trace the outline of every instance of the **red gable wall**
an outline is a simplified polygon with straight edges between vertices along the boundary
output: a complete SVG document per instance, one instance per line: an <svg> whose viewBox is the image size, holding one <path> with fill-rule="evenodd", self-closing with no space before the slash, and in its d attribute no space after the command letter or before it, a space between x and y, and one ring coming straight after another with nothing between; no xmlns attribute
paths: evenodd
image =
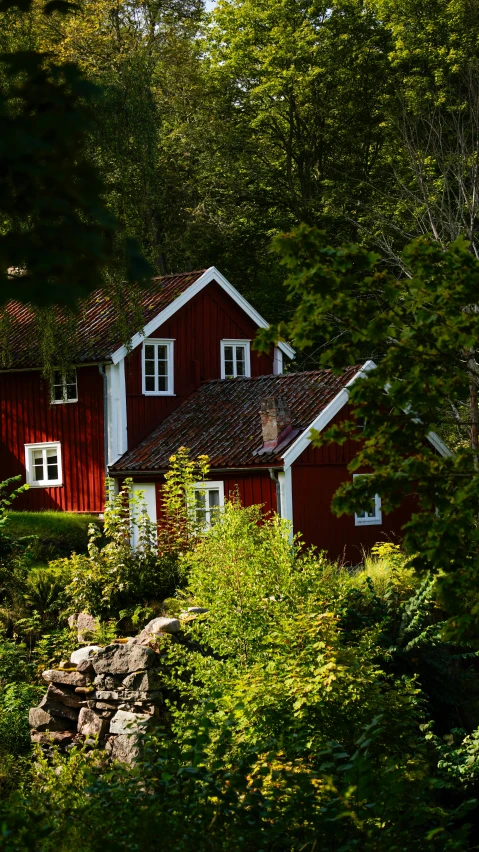
<svg viewBox="0 0 479 852"><path fill-rule="evenodd" d="M330 559L345 558L348 563L356 564L361 561L363 550L369 550L376 542L387 541L400 542L402 527L416 509L414 497L406 497L400 508L388 515L382 513L382 525L355 526L354 516L349 515L335 516L330 509L332 499L341 482L353 480L346 466L358 451L358 442L347 440L342 446L335 444L318 448L308 447L292 465L293 513L294 530L302 533L307 544L312 544L327 552ZM331 423L338 423L343 419L352 419L349 406L345 406Z"/></svg>
<svg viewBox="0 0 479 852"><path fill-rule="evenodd" d="M142 391L142 345L138 346L126 359L125 373L127 398L128 448L132 448L177 407L197 388L202 381L220 377L220 340L225 339L239 339L254 340L258 327L216 283L211 283L179 310L149 337L174 339L174 386L175 396L143 396ZM273 355L258 355L251 350L251 376L257 376L273 373Z"/></svg>
<svg viewBox="0 0 479 852"><path fill-rule="evenodd" d="M97 366L77 368L78 402L51 405L48 384L41 377L40 370L1 374L0 419L0 480L20 474L24 483L25 444L49 441L61 441L62 456L63 486L32 488L14 504L17 510L63 510L81 512L102 512L104 507L104 423L103 380Z"/></svg>

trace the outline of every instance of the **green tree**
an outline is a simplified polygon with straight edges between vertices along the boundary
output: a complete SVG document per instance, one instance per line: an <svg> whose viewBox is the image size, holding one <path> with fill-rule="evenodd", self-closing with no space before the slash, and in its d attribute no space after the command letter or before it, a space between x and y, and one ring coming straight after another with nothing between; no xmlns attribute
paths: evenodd
<svg viewBox="0 0 479 852"><path fill-rule="evenodd" d="M334 498L333 508L340 513L366 507L377 492L386 512L399 505L407 494L415 496L418 511L405 526L405 543L418 570L437 573L439 586L451 612L450 630L464 631L477 641L479 617L477 582L479 575L479 489L476 402L478 371L475 352L479 331L479 314L475 306L479 284L479 265L466 241L459 239L447 250L431 240L419 238L405 249L402 259L411 276L400 280L383 268L379 256L355 245L332 248L323 232L304 226L275 240L289 273L287 283L289 298L299 302L289 322L262 334L263 342L286 336L299 348L328 340L319 363L338 369L378 353L377 366L351 387L350 395L356 416L363 418L363 429L354 420L315 436L316 441L343 440L349 434L358 440L358 453L348 468L352 472L367 468L373 473L343 485ZM442 457L426 439L428 433L455 418L463 436L455 454Z"/></svg>
<svg viewBox="0 0 479 852"><path fill-rule="evenodd" d="M389 34L390 44L388 58L391 88L383 94L382 105L384 113L384 146L383 167L389 179L373 188L371 204L366 204L362 210L361 227L374 237L384 256L396 264L402 264L401 251L409 240L421 234L430 234L445 247L463 233L469 239L472 251L478 256L478 179L479 96L476 82L479 68L479 45L477 37L479 6L478 0L439 0L426 4L418 0L372 0L369 8Z"/></svg>
<svg viewBox="0 0 479 852"><path fill-rule="evenodd" d="M104 282L104 269L113 256L113 237L117 223L102 201L103 185L99 172L87 155L86 145L95 95L95 89L74 63L59 64L47 53L17 45L12 46L0 56L0 186L2 222L0 236L0 302L5 303L12 298L28 303L75 307L79 301ZM123 240L127 272L136 278L146 275L150 270L132 240ZM45 5L42 14L52 14L57 10L64 12L67 4L52 2ZM1 7L6 17L17 4L10 0L4 0ZM31 4L23 3L22 11L14 9L14 15L26 15Z"/></svg>

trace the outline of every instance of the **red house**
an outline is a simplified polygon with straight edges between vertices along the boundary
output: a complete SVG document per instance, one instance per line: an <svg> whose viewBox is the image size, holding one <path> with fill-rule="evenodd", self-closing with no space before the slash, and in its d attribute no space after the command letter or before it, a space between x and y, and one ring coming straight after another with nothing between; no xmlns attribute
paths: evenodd
<svg viewBox="0 0 479 852"><path fill-rule="evenodd" d="M260 503L290 519L306 540L336 557L347 551L349 560L358 561L362 550L387 537L397 538L413 507L409 503L387 517L382 514L379 499L369 513L337 518L330 511L331 498L339 484L350 476L346 468L356 448L353 442L319 449L312 447L308 436L311 426L320 430L333 420L348 417L348 387L369 365L350 367L340 379L328 371L283 374L283 359L294 357L294 351L285 343L260 356L250 347L258 329L268 324L214 266L204 271L155 279L154 287L143 294L141 308L143 327L126 347L120 336L117 304L101 292L93 294L82 311L77 334L78 357L75 370L68 376L57 370L51 386L42 378L34 315L30 309L15 303L8 305L11 322L11 365L0 373L1 450L0 480L19 474L30 484L30 490L18 500L18 509L48 509L99 513L103 512L105 473L120 479L128 475L145 494L151 518L156 519L159 488L171 454L181 445L189 447L193 455L208 454L211 462L211 480L201 492L206 523L214 507L222 504L232 490L238 490L244 504ZM435 435L429 437L441 454L448 451Z"/></svg>

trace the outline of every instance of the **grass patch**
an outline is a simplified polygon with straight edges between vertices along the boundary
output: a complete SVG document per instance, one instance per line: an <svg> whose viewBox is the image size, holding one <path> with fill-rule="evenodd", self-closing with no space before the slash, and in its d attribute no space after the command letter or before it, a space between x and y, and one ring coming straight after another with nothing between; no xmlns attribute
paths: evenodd
<svg viewBox="0 0 479 852"><path fill-rule="evenodd" d="M407 558L398 545L387 543L378 543L372 549L371 553L363 553L363 564L351 574L350 583L358 589L363 589L368 583L372 584L375 594L383 600L390 592L392 582L397 593L404 597L410 596L419 583L418 577L410 566Z"/></svg>
<svg viewBox="0 0 479 852"><path fill-rule="evenodd" d="M91 523L102 525L97 516L72 513L51 511L37 512L24 512L10 511L8 515L8 521L6 531L14 539L18 540L30 536L34 537L29 545L29 550L35 564L41 565L58 558L69 557L74 551L78 553L86 553L88 544L88 528Z"/></svg>

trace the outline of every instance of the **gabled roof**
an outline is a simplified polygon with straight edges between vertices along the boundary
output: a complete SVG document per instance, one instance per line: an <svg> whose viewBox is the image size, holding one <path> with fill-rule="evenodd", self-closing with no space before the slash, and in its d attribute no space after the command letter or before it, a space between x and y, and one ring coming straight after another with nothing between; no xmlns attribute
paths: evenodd
<svg viewBox="0 0 479 852"><path fill-rule="evenodd" d="M110 469L114 473L161 471L167 469L170 457L182 445L188 447L194 457L204 453L209 456L212 469L279 466L286 449L284 442L274 451L263 454L256 452L263 447L260 414L261 399L273 396L281 397L290 409L292 420L291 442L307 430L318 416L353 379L361 370L361 366L353 366L346 369L340 377L327 370L247 378L212 380L201 387L133 449L124 454Z"/></svg>
<svg viewBox="0 0 479 852"><path fill-rule="evenodd" d="M149 288L142 290L139 308L143 329L134 335L130 344L133 348L163 323L210 282L216 281L253 320L261 328L269 325L214 266L208 269L189 273L170 275L155 278ZM76 343L78 347L78 363L104 362L110 360L117 364L128 350L122 337L122 328L133 326L133 310L126 300L125 304L119 303L104 291L95 291L84 304L81 310L76 330ZM31 308L17 302L10 302L6 307L11 323L9 350L11 357L10 369L16 369L41 366L41 359L35 315ZM280 343L280 347L289 357L293 357L294 351L288 344Z"/></svg>

